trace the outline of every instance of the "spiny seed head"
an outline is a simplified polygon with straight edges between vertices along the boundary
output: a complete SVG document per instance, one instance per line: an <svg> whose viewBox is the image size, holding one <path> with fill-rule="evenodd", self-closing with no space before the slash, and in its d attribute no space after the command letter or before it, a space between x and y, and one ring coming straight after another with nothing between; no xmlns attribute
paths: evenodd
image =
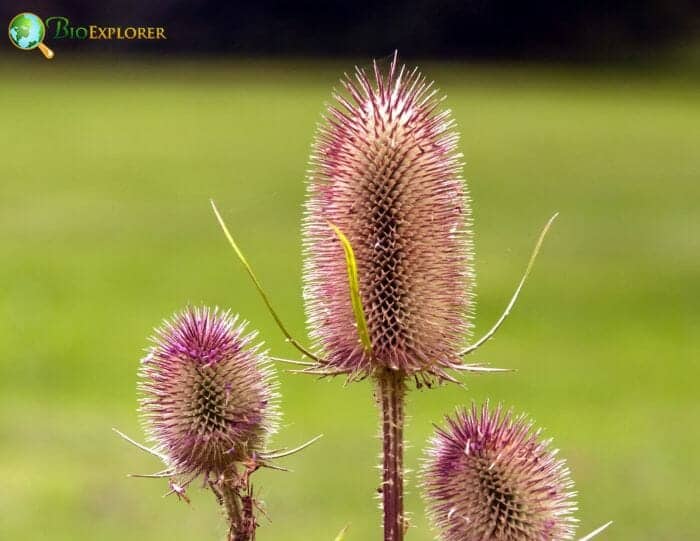
<svg viewBox="0 0 700 541"><path fill-rule="evenodd" d="M513 418L511 411L503 414L500 406L491 413L486 403L479 414L475 406L470 410L459 410L454 418L447 418L447 427L438 429L431 442L423 469L423 489L431 517L443 541L555 541L572 539L577 521L572 515L576 508L570 473L563 460L556 460L557 450L550 450L550 440L540 440L540 430L532 431L533 425L523 415Z"/></svg>
<svg viewBox="0 0 700 541"><path fill-rule="evenodd" d="M470 328L471 292L473 281L469 208L466 188L461 175L461 155L457 150L458 136L449 110L441 109L436 89L416 70L397 65L396 55L384 75L375 63L373 77L361 69L340 81L346 92L334 92L335 103L329 107L312 151L304 225L305 269L305 297L310 334L325 355L330 370L365 375L380 367L416 374L441 376L451 364L459 364L458 352ZM361 298L374 354L367 356L358 340L342 248L328 224L333 222L349 239L357 260Z"/></svg>
<svg viewBox="0 0 700 541"><path fill-rule="evenodd" d="M265 449L268 437L276 430L278 415L275 387L268 358L260 349L260 344L254 344L256 333L245 333L246 322L239 323L238 317L214 308L186 308L157 330L147 355L141 362L139 387L143 395L140 408L144 423L157 451L168 458L170 467L179 473L226 474L235 464Z"/></svg>

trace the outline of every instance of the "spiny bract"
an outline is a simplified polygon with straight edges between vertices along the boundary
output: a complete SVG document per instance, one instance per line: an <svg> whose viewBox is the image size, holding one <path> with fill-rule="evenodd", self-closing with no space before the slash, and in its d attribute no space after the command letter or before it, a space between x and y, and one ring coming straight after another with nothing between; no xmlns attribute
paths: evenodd
<svg viewBox="0 0 700 541"><path fill-rule="evenodd" d="M511 412L503 414L500 406L491 413L486 403L480 415L474 405L471 410L459 410L454 418L447 418L447 428L439 428L432 440L423 469L423 488L430 515L443 541L556 541L572 539L577 521L572 515L576 508L570 473L563 460L556 460L557 451L549 449L550 441L539 441L540 430L532 432L533 425L523 415L513 418Z"/></svg>
<svg viewBox="0 0 700 541"><path fill-rule="evenodd" d="M334 93L335 104L329 107L312 152L304 226L305 270L305 296L310 334L325 355L326 370L363 376L383 367L425 377L446 375L444 370L462 362L457 355L470 329L471 291L473 283L469 208L465 185L461 175L461 155L457 150L458 137L449 110L441 109L437 92L416 69L408 70L394 59L384 75L375 62L373 79L362 68L341 81L346 93ZM349 239L357 259L361 297L372 347L372 355L367 355L358 339L342 249L328 223L336 225Z"/></svg>
<svg viewBox="0 0 700 541"><path fill-rule="evenodd" d="M275 386L267 357L254 342L257 333L245 333L246 323L238 323L238 317L214 308L186 308L157 330L151 347L140 368L141 411L144 423L157 451L168 459L170 467L179 474L188 473L216 474L229 473L236 463L250 458L253 453L264 451L269 435L276 430L278 414Z"/></svg>

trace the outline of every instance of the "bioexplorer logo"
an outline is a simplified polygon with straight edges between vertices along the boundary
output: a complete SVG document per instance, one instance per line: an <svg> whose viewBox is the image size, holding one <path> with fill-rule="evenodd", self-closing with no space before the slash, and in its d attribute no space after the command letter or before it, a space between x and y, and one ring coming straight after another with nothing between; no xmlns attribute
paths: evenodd
<svg viewBox="0 0 700 541"><path fill-rule="evenodd" d="M53 51L43 42L47 34L53 40L167 40L165 27L137 26L102 26L93 24L76 26L72 25L68 17L62 16L55 16L49 17L44 21L34 13L24 12L13 17L9 24L8 33L11 43L23 51L38 48L48 60L54 57Z"/></svg>

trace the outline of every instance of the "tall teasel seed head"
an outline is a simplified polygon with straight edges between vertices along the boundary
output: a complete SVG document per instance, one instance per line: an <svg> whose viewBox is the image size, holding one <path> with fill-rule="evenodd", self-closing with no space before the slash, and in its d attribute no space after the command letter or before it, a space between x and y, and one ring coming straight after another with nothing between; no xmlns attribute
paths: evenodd
<svg viewBox="0 0 700 541"><path fill-rule="evenodd" d="M458 137L449 110L441 109L436 89L416 69L408 70L394 58L384 75L375 63L373 77L358 67L353 77L347 75L341 82L345 92L334 92L335 103L328 108L323 125L318 130L312 155L304 223L305 274L305 297L310 333L325 354L328 370L363 375L385 367L409 374L442 375L451 364L459 364L458 351L470 328L471 292L473 281L469 208L465 185L461 176L461 155L457 150ZM328 223L336 225L351 242L357 262L361 298L373 353L369 356L358 340L342 249Z"/></svg>
<svg viewBox="0 0 700 541"><path fill-rule="evenodd" d="M230 313L204 307L186 309L157 329L147 356L142 361L140 370L141 412L144 423L157 451L168 459L168 466L179 474L229 474L237 463L251 457L254 452L264 451L269 437L276 429L278 417L276 386L266 354L260 351L260 344L255 343L256 333L246 333L246 324Z"/></svg>
<svg viewBox="0 0 700 541"><path fill-rule="evenodd" d="M570 473L563 460L556 460L557 450L550 450L550 440L540 440L540 430L533 431L533 425L522 415L514 418L510 411L504 414L500 406L490 413L487 403L479 413L474 405L471 410L459 410L454 418L447 418L446 428L438 428L427 453L423 471L423 489L431 517L443 541L556 541L572 539L577 521L572 515L576 508Z"/></svg>

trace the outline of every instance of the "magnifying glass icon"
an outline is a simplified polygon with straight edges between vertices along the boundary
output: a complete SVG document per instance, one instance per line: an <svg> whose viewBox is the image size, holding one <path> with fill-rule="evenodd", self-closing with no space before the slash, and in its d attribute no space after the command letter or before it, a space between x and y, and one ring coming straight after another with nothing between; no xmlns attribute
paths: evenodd
<svg viewBox="0 0 700 541"><path fill-rule="evenodd" d="M34 14L29 12L25 12L19 14L11 19L8 29L8 34L11 42L18 48L22 50L30 50L38 48L47 59L51 59L55 56L53 50L43 43L46 31L45 26L41 18Z"/></svg>

